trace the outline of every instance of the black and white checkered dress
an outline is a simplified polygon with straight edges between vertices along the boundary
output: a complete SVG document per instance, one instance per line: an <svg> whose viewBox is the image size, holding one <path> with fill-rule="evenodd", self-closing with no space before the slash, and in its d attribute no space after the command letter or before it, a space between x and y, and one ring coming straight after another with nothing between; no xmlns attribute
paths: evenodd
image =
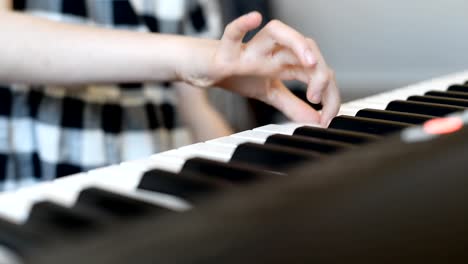
<svg viewBox="0 0 468 264"><path fill-rule="evenodd" d="M124 161L146 157L154 153L187 144L187 132L180 123L177 113L175 93L169 84L127 84L111 86L92 86L69 89L61 87L27 87L19 85L0 85L0 190L6 190L83 171ZM222 28L222 24L217 1L211 0L14 0L14 8L35 15L59 21L144 31L187 34L203 37L218 37Z"/></svg>

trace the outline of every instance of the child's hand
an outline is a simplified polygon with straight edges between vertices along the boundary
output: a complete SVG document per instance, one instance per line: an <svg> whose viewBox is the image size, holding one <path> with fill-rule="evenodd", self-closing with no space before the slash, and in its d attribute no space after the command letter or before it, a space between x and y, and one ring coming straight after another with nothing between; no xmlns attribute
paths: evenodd
<svg viewBox="0 0 468 264"><path fill-rule="evenodd" d="M274 106L291 119L298 122L311 122L327 125L339 110L340 100L339 92L336 86L333 72L327 65L320 52L319 48L313 40L305 37L286 25L278 21L270 21L250 42L243 44L242 40L247 32L258 27L261 23L261 14L254 12L239 18L227 26L221 41L213 57L213 70L206 78L223 87L247 97L255 98ZM321 116L318 112L292 94L283 84L282 80L298 80L308 85L307 98L313 103L323 103L323 108Z"/></svg>

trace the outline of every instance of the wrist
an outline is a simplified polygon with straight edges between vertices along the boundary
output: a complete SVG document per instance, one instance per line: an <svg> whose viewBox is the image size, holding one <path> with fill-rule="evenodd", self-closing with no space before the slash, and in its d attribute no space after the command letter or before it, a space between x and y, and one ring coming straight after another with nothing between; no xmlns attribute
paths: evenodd
<svg viewBox="0 0 468 264"><path fill-rule="evenodd" d="M218 80L217 67L214 58L220 42L216 40L191 38L187 37L180 44L179 54L175 68L175 73L177 80L185 82L197 87L206 88L214 85Z"/></svg>

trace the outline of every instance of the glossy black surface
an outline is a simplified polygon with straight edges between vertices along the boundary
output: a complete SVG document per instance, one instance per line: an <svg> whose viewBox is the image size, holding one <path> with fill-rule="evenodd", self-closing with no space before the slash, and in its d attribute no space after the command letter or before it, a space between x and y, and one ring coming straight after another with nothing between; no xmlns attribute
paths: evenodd
<svg viewBox="0 0 468 264"><path fill-rule="evenodd" d="M340 150L347 149L351 148L353 145L336 141L319 139L303 136L292 136L280 134L274 134L276 135L269 136L264 144L269 144L294 148L302 150L309 151L317 152L327 154L333 153Z"/></svg>
<svg viewBox="0 0 468 264"><path fill-rule="evenodd" d="M317 127L305 126L297 128L294 132L293 135L303 136L307 137L320 139L337 141L345 143L356 144L360 144L369 142L374 141L381 137L375 135L348 131L330 128L326 129Z"/></svg>
<svg viewBox="0 0 468 264"><path fill-rule="evenodd" d="M359 111L356 115L357 117L361 117L391 121L407 123L414 124L420 124L435 117L433 116L424 115L418 114L405 113L399 112L386 110L368 109L364 109Z"/></svg>
<svg viewBox="0 0 468 264"><path fill-rule="evenodd" d="M466 108L463 107L451 106L446 105L429 103L417 102L405 101L401 100L397 100L389 103L386 109L387 110L402 112L408 113L412 113L442 117L452 113L462 111Z"/></svg>
<svg viewBox="0 0 468 264"><path fill-rule="evenodd" d="M365 133L380 135L384 135L395 132L408 127L412 124L390 121L386 121L375 119L361 117L343 116L338 116L333 119L330 125L331 128L340 129L358 132Z"/></svg>
<svg viewBox="0 0 468 264"><path fill-rule="evenodd" d="M284 171L288 168L301 162L312 161L321 157L321 155L317 153L313 153L288 147L250 143L245 143L238 146L231 158L231 162L241 162L255 165L264 168L265 170L278 171Z"/></svg>

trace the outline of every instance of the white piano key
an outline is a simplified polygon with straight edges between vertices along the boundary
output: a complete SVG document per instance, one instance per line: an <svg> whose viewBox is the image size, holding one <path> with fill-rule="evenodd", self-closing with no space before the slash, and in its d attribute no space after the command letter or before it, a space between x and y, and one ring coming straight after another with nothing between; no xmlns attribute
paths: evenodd
<svg viewBox="0 0 468 264"><path fill-rule="evenodd" d="M211 144L224 146L235 147L241 144L249 142L257 143L261 143L260 144L266 140L259 140L255 141L251 139L243 138L239 138L228 136L226 137L224 137L213 140L208 141L204 142L207 144Z"/></svg>
<svg viewBox="0 0 468 264"><path fill-rule="evenodd" d="M37 199L44 200L49 200L62 205L70 207L74 204L81 190L96 185L96 175L91 174L87 173L82 173L76 175L65 177L54 181L53 184L50 184L50 187L46 193L42 194L42 197Z"/></svg>
<svg viewBox="0 0 468 264"><path fill-rule="evenodd" d="M304 124L294 123L288 123L286 124L280 124L282 125L274 124L267 125L260 127L256 128L252 131L259 131L276 133L281 134L292 135L294 132L298 127L307 126L319 126L315 124L308 124L302 123Z"/></svg>
<svg viewBox="0 0 468 264"><path fill-rule="evenodd" d="M272 135L278 133L273 131L252 130L247 130L249 131L246 131L234 134L229 137L239 138L243 138L255 141L261 142L263 143L266 139L268 137Z"/></svg>
<svg viewBox="0 0 468 264"><path fill-rule="evenodd" d="M196 157L208 158L220 161L228 161L231 157L235 147L226 146L210 144L203 143L195 144L180 148L174 151L166 152L163 154L171 156L178 157L185 160Z"/></svg>
<svg viewBox="0 0 468 264"><path fill-rule="evenodd" d="M0 217L4 218L8 220L19 224L24 223L27 219L30 210L36 201L37 202L43 200L44 194L49 192L51 188L51 183L41 183L34 186L28 187L17 191L4 194L0 197Z"/></svg>
<svg viewBox="0 0 468 264"><path fill-rule="evenodd" d="M272 132L258 131L249 130L247 131L241 132L233 135L212 140L206 142L207 144L211 144L227 146L237 146L243 143L250 142L254 143L263 144L269 136L270 136L276 133Z"/></svg>
<svg viewBox="0 0 468 264"><path fill-rule="evenodd" d="M159 169L164 170L175 173L179 172L183 165L185 161L185 159L175 156L168 155L164 153L160 153L162 154L156 154L150 157L150 158L153 162L152 168L155 169Z"/></svg>

